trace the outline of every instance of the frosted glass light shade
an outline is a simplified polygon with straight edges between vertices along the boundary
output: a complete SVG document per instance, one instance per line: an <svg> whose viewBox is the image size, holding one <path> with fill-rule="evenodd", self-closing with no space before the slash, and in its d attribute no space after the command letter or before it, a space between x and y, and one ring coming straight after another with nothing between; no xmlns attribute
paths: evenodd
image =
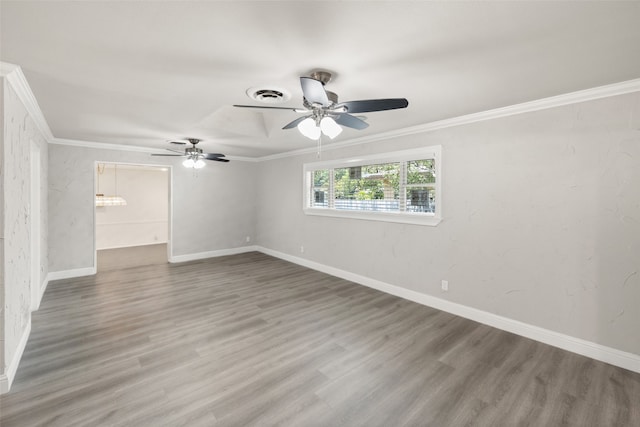
<svg viewBox="0 0 640 427"><path fill-rule="evenodd" d="M320 137L321 131L320 127L317 126L313 118L309 117L301 122L297 126L298 130L305 136L311 139L316 140Z"/></svg>
<svg viewBox="0 0 640 427"><path fill-rule="evenodd" d="M323 133L332 139L339 135L342 131L342 127L336 123L334 119L330 117L324 117L320 123L320 127Z"/></svg>
<svg viewBox="0 0 640 427"><path fill-rule="evenodd" d="M206 164L203 159L197 158L195 160L191 157L187 159L182 163L184 167L189 168L199 169L204 167Z"/></svg>

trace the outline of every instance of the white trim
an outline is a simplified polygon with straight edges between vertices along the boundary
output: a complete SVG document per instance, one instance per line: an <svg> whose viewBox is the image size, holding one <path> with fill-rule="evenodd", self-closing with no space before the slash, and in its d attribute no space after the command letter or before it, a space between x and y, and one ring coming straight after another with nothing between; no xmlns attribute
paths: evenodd
<svg viewBox="0 0 640 427"><path fill-rule="evenodd" d="M39 308L45 292L46 292L47 287L50 279L49 280L49 275L48 273L41 285L39 290L38 303L38 308Z"/></svg>
<svg viewBox="0 0 640 427"><path fill-rule="evenodd" d="M418 292L347 271L336 268L263 247L257 245L257 250L265 254L357 283L393 295L469 319L559 348L635 372L640 373L640 355L626 352L522 322Z"/></svg>
<svg viewBox="0 0 640 427"><path fill-rule="evenodd" d="M80 277L94 275L96 274L96 269L94 265L93 267L89 267L58 271L53 272L49 272L47 276L47 282L54 280L66 279Z"/></svg>
<svg viewBox="0 0 640 427"><path fill-rule="evenodd" d="M169 260L170 263L177 263L210 258L232 255L249 252L257 251L259 250L257 246L245 246L234 248L203 252L190 254L180 255L175 255L170 257Z"/></svg>
<svg viewBox="0 0 640 427"><path fill-rule="evenodd" d="M0 376L0 394L7 393L10 389L16 374L18 367L26 346L31 330L31 318L30 316L28 322L24 330L12 359L8 365L5 373Z"/></svg>
<svg viewBox="0 0 640 427"><path fill-rule="evenodd" d="M341 218L347 218L360 220L389 222L407 224L430 226L437 226L443 219L433 214L425 213L401 212L360 211L356 210L323 208L311 208L307 207L302 210L307 215Z"/></svg>
<svg viewBox="0 0 640 427"><path fill-rule="evenodd" d="M100 149L121 151L138 152L154 154L162 154L166 153L166 150L162 148L155 148L138 146L96 142L58 138L52 137L49 141L49 143L57 145L62 145L96 149ZM226 156L227 159L235 161L258 162L257 158L251 158L239 156Z"/></svg>
<svg viewBox="0 0 640 427"><path fill-rule="evenodd" d="M143 243L124 245L113 246L103 247L96 250L98 251L105 250L118 249L136 247L141 246L162 245L167 245L169 240L166 241L157 241L149 243ZM163 223L167 223L167 227L168 226L168 222L166 221L162 221Z"/></svg>
<svg viewBox="0 0 640 427"><path fill-rule="evenodd" d="M39 146L31 138L29 142L30 184L30 216L29 220L30 234L30 300L31 310L36 311L39 307L40 300L41 274L41 230L40 226L41 220L41 154Z"/></svg>
<svg viewBox="0 0 640 427"><path fill-rule="evenodd" d="M48 142L56 145L63 145L97 149L138 152L149 153L164 153L165 150L153 148L129 145L125 145L108 143L103 143L86 141L58 138L53 138Z"/></svg>
<svg viewBox="0 0 640 427"><path fill-rule="evenodd" d="M568 93L541 99L456 117L362 137L346 140L341 142L323 145L322 150L326 151L405 136L423 133L441 129L484 121L530 112L553 108L566 105L573 104L640 91L640 79L626 81ZM317 152L317 148L314 146L256 158L260 161L266 161Z"/></svg>
<svg viewBox="0 0 640 427"><path fill-rule="evenodd" d="M231 155L224 157L227 159L233 161L239 161L256 163L260 161L259 158L254 158L250 157L238 156Z"/></svg>
<svg viewBox="0 0 640 427"><path fill-rule="evenodd" d="M0 62L0 75L5 78L14 90L43 136L46 140L51 141L53 135L40 108L36 99L21 68L17 65L4 62Z"/></svg>
<svg viewBox="0 0 640 427"><path fill-rule="evenodd" d="M169 199L168 216L168 225L167 248L167 258L168 262L172 257L173 249L172 245L174 233L173 225L173 221L175 217L174 212L174 206L173 202L174 198L174 188L173 181L174 183L173 167L170 167L168 171L169 172L168 195Z"/></svg>

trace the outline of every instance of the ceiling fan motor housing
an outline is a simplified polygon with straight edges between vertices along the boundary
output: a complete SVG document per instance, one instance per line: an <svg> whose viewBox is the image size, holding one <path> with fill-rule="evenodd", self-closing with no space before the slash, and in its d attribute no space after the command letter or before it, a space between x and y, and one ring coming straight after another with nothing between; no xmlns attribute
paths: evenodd
<svg viewBox="0 0 640 427"><path fill-rule="evenodd" d="M309 76L314 79L319 81L324 85L330 81L332 77L332 75L329 71L317 70L319 71L315 71L311 72Z"/></svg>

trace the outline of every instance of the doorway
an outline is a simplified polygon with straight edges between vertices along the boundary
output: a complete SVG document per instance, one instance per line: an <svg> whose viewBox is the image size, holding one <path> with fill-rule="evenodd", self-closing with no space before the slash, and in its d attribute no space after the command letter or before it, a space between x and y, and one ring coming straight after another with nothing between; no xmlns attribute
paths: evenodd
<svg viewBox="0 0 640 427"><path fill-rule="evenodd" d="M168 262L170 251L170 237L171 197L170 186L171 168L166 166L129 164L106 162L96 162L95 167L96 196L95 217L95 258L97 272L145 265L164 264Z"/></svg>
<svg viewBox="0 0 640 427"><path fill-rule="evenodd" d="M41 178L41 158L39 146L34 142L30 140L30 252L31 270L30 274L31 302L30 307L32 311L38 310L40 303L42 290L41 269L41 259L40 255L41 247Z"/></svg>

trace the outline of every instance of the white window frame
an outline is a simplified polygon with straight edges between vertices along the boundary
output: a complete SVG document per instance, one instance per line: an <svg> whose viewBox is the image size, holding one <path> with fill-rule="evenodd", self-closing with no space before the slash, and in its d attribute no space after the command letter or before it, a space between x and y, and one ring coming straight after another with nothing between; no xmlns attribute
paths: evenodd
<svg viewBox="0 0 640 427"><path fill-rule="evenodd" d="M437 226L442 221L442 150L441 145L391 152L373 155L361 156L344 159L330 160L303 164L303 210L305 214L323 216L413 224L431 226ZM433 159L436 171L435 194L435 213L361 211L337 209L333 208L333 172L330 175L329 207L312 207L311 202L312 172L321 169L331 169L397 162L405 162L413 160ZM406 191L401 191L402 195Z"/></svg>

